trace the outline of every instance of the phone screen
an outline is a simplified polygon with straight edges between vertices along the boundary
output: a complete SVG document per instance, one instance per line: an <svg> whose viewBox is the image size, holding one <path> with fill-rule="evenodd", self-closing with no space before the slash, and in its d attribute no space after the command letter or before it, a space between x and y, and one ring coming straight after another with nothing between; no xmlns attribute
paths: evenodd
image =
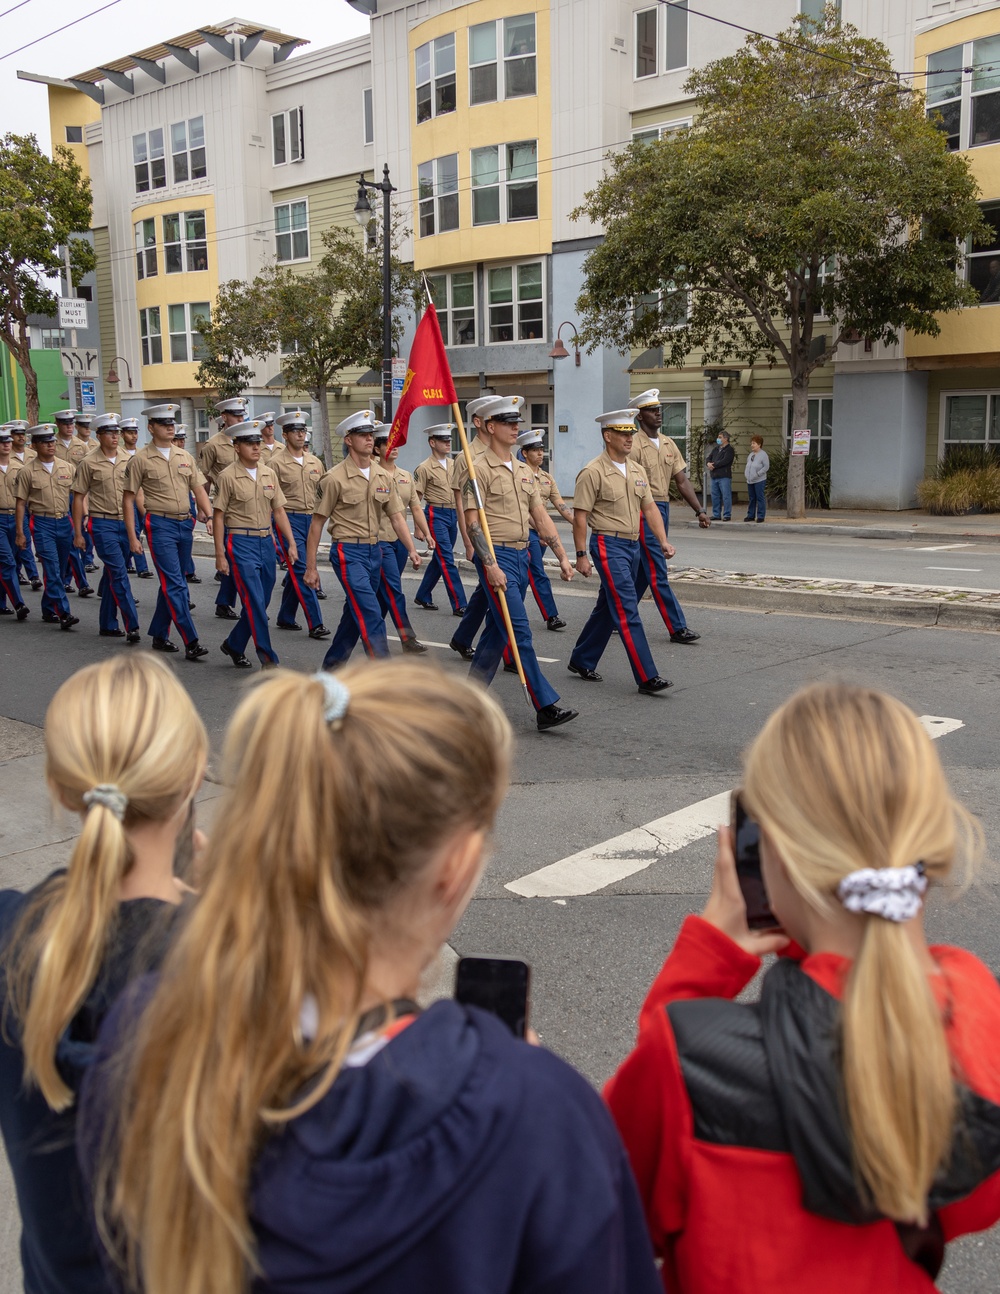
<svg viewBox="0 0 1000 1294"><path fill-rule="evenodd" d="M748 927L753 930L780 928L780 924L771 910L761 870L760 853L760 829L758 824L747 812L738 792L734 792L732 798L732 829L737 875L746 907Z"/></svg>
<svg viewBox="0 0 1000 1294"><path fill-rule="evenodd" d="M499 1017L517 1037L524 1038L527 1027L530 967L519 959L500 957L464 957L459 960L456 972L455 999L460 1003L476 1006Z"/></svg>

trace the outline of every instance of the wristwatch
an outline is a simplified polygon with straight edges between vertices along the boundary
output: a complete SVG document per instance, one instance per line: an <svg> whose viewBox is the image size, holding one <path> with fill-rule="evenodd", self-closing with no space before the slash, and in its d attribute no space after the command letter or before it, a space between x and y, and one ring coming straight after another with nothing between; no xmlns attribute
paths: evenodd
<svg viewBox="0 0 1000 1294"><path fill-rule="evenodd" d="M579 559L583 557L587 556L586 550L576 550L576 559Z"/></svg>

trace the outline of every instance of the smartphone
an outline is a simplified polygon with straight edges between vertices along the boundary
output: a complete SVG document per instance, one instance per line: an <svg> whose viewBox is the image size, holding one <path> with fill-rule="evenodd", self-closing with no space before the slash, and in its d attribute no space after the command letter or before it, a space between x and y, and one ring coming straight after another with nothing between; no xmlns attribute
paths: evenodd
<svg viewBox="0 0 1000 1294"><path fill-rule="evenodd" d="M463 1004L476 1006L499 1017L517 1037L524 1038L527 1030L530 968L524 961L506 957L464 957L459 960L456 971L455 1000Z"/></svg>
<svg viewBox="0 0 1000 1294"><path fill-rule="evenodd" d="M732 793L731 823L737 874L746 909L748 927L753 930L763 930L780 928L780 923L771 910L761 870L760 849L760 829L758 824L749 814L744 805L739 790Z"/></svg>

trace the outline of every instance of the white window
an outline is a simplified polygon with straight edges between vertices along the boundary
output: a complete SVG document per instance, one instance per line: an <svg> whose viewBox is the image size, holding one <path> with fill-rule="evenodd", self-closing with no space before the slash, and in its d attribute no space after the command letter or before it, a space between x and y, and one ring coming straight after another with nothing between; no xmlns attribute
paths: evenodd
<svg viewBox="0 0 1000 1294"><path fill-rule="evenodd" d="M688 0L668 0L665 6L666 14L666 57L665 66L667 71L685 68L688 64Z"/></svg>
<svg viewBox="0 0 1000 1294"><path fill-rule="evenodd" d="M471 153L473 226L538 218L537 141L533 140L475 149Z"/></svg>
<svg viewBox="0 0 1000 1294"><path fill-rule="evenodd" d="M690 420L690 401L686 399L661 401L662 424L661 429L662 434L671 438L677 445L686 462L688 461L688 443Z"/></svg>
<svg viewBox="0 0 1000 1294"><path fill-rule="evenodd" d="M172 124L170 130L173 179L174 184L205 177L207 173L204 122L204 118L200 116L195 118Z"/></svg>
<svg viewBox="0 0 1000 1294"><path fill-rule="evenodd" d="M505 99L535 95L537 80L535 15L531 13L473 25L469 30L469 84L470 104L475 105Z"/></svg>
<svg viewBox="0 0 1000 1294"><path fill-rule="evenodd" d="M137 279L142 279L156 276L158 271L157 262L155 227L155 219L147 218L137 222L134 227L135 234Z"/></svg>
<svg viewBox="0 0 1000 1294"><path fill-rule="evenodd" d="M207 350L199 331L200 324L210 319L210 304L206 302L195 303L173 304L168 306L168 316L170 359L173 363L198 361L206 357Z"/></svg>
<svg viewBox="0 0 1000 1294"><path fill-rule="evenodd" d="M476 297L475 274L471 269L449 273L428 275L427 279L433 302L437 311L445 344L451 346L475 345L477 339L476 324Z"/></svg>
<svg viewBox="0 0 1000 1294"><path fill-rule="evenodd" d="M372 88L366 88L363 92L363 106L364 144L372 144L374 140L373 94Z"/></svg>
<svg viewBox="0 0 1000 1294"><path fill-rule="evenodd" d="M1000 453L1000 390L945 394L942 399L940 458L946 459L957 449L978 449L984 452Z"/></svg>
<svg viewBox="0 0 1000 1294"><path fill-rule="evenodd" d="M63 334L61 329L57 328L38 328L39 349L51 349L58 350L62 348L63 342Z"/></svg>
<svg viewBox="0 0 1000 1294"><path fill-rule="evenodd" d="M686 324L690 316L691 296L690 291L670 281L660 290L642 294L636 300L636 316L640 321L645 314L660 312L661 318L659 326L670 329L682 328Z"/></svg>
<svg viewBox="0 0 1000 1294"><path fill-rule="evenodd" d="M416 110L417 123L456 110L455 37L452 33L418 47L415 52Z"/></svg>
<svg viewBox="0 0 1000 1294"><path fill-rule="evenodd" d="M635 33L634 40L635 54L634 75L637 80L658 74L658 22L659 6L653 8L636 12L635 17Z"/></svg>
<svg viewBox="0 0 1000 1294"><path fill-rule="evenodd" d="M307 200L274 205L274 214L276 258L279 263L286 263L310 259Z"/></svg>
<svg viewBox="0 0 1000 1294"><path fill-rule="evenodd" d="M160 316L160 309L156 307L139 310L142 365L146 365L163 363Z"/></svg>
<svg viewBox="0 0 1000 1294"><path fill-rule="evenodd" d="M691 127L693 123L693 118L685 118L633 130L631 138L633 142L646 143L656 142L669 135Z"/></svg>
<svg viewBox="0 0 1000 1294"><path fill-rule="evenodd" d="M821 24L824 18L827 0L800 0L800 13L817 25ZM839 19L841 7L840 0L837 0L836 10Z"/></svg>
<svg viewBox="0 0 1000 1294"><path fill-rule="evenodd" d="M488 270L489 343L533 340L541 340L545 337L543 269L540 261L512 266L495 267Z"/></svg>
<svg viewBox="0 0 1000 1294"><path fill-rule="evenodd" d="M968 282L979 291L981 304L1000 304L1000 204L983 205L982 211L984 218L993 231L992 236L986 244L969 244L966 250L965 271Z"/></svg>
<svg viewBox="0 0 1000 1294"><path fill-rule="evenodd" d="M214 427L210 427L210 422L207 407L197 405L194 409L194 413L196 436L196 442L202 443L208 440L214 431Z"/></svg>
<svg viewBox="0 0 1000 1294"><path fill-rule="evenodd" d="M831 457L833 425L833 397L815 397L808 400L807 425L811 433L809 457L827 460ZM785 396L785 429L786 449L790 450L793 425L793 405L791 396Z"/></svg>
<svg viewBox="0 0 1000 1294"><path fill-rule="evenodd" d="M167 214L162 217L165 273L199 272L208 270L206 223L204 209L188 212Z"/></svg>
<svg viewBox="0 0 1000 1294"><path fill-rule="evenodd" d="M458 154L453 154L422 163L418 167L419 235L423 237L458 229L459 224L458 171Z"/></svg>
<svg viewBox="0 0 1000 1294"><path fill-rule="evenodd" d="M303 108L297 107L272 115L271 120L272 149L273 165L278 166L303 160L304 150Z"/></svg>
<svg viewBox="0 0 1000 1294"><path fill-rule="evenodd" d="M927 115L945 134L949 151L1000 142L1000 35L992 35L928 55L926 85Z"/></svg>
<svg viewBox="0 0 1000 1294"><path fill-rule="evenodd" d="M158 128L133 136L133 159L136 192L143 192L166 187L166 178L164 148L164 133L162 128Z"/></svg>

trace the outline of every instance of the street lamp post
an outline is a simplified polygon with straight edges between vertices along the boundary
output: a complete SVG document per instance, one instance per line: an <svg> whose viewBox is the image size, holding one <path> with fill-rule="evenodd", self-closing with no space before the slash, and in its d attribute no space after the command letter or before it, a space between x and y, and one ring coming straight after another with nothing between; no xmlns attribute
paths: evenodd
<svg viewBox="0 0 1000 1294"><path fill-rule="evenodd" d="M368 198L367 190L380 191L383 196L383 349L382 374L383 422L390 424L392 420L392 338L391 315L391 219L390 196L395 190L390 181L388 164L384 164L383 179L380 183L366 180L363 175L359 176L357 201L354 210L355 217L364 230L368 228L373 214Z"/></svg>

